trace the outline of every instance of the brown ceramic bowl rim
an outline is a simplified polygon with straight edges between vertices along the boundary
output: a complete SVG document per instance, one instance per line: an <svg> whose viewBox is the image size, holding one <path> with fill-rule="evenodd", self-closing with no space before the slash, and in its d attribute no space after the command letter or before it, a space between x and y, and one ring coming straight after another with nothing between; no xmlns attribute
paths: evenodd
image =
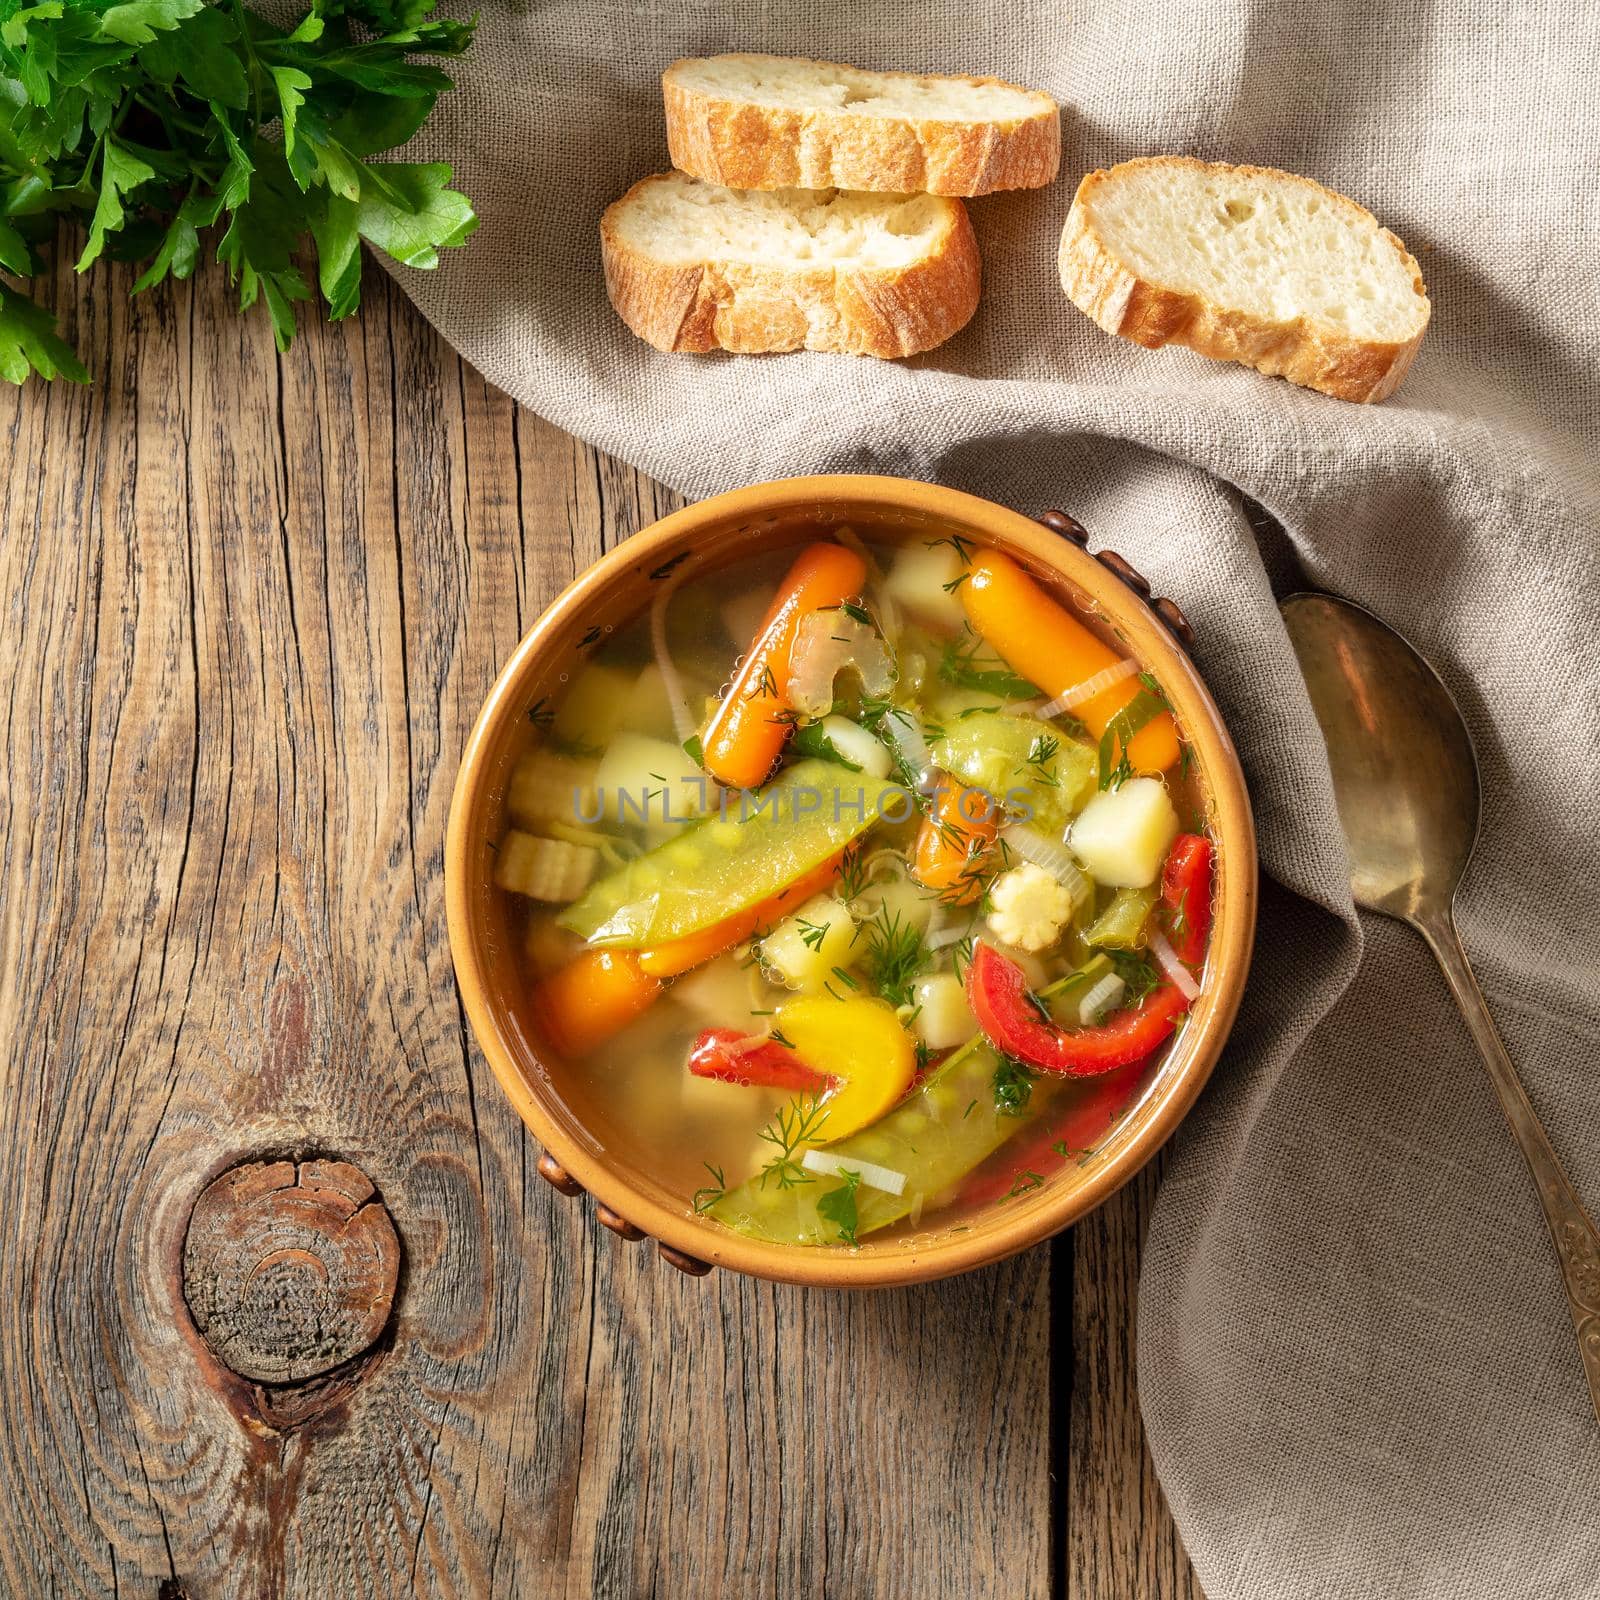
<svg viewBox="0 0 1600 1600"><path fill-rule="evenodd" d="M486 699L463 754L452 799L445 858L448 935L461 993L474 1033L506 1095L547 1153L598 1202L667 1246L703 1261L764 1278L818 1286L883 1287L931 1280L985 1266L1052 1236L1099 1205L1148 1163L1186 1115L1211 1073L1238 1009L1250 961L1255 920L1257 860L1250 803L1237 755L1216 707L1187 656L1148 605L1092 556L1017 511L952 489L888 476L826 475L777 480L722 494L674 512L627 540L577 577L539 618L508 661ZM1217 905L1203 997L1142 1101L1136 1133L1108 1147L1077 1186L1047 1184L1023 1204L968 1232L931 1235L919 1247L889 1254L777 1244L746 1237L686 1209L667 1207L575 1137L544 1102L549 1089L530 1080L487 980L484 948L471 912L470 852L483 803L486 758L508 720L522 717L544 664L545 647L613 581L693 547L696 536L734 523L842 503L890 523L908 513L939 521L1055 573L1094 599L1140 662L1162 683L1199 764L1218 847Z"/></svg>

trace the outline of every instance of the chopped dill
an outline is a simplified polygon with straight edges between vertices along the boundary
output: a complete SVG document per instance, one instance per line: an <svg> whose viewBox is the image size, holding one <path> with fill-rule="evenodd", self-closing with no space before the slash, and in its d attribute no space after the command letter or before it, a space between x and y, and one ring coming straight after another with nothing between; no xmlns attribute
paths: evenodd
<svg viewBox="0 0 1600 1600"><path fill-rule="evenodd" d="M812 922L806 919L797 917L796 921L802 941L806 948L814 952L818 950L830 929L830 924Z"/></svg>
<svg viewBox="0 0 1600 1600"><path fill-rule="evenodd" d="M1116 789L1134 775L1127 753L1128 747L1139 732L1156 717L1171 709L1156 680L1148 673L1140 673L1138 680L1142 687L1106 726L1098 745L1099 790ZM1113 765L1113 754L1118 757Z"/></svg>
<svg viewBox="0 0 1600 1600"><path fill-rule="evenodd" d="M694 1191L690 1201L696 1214L704 1214L719 1202L726 1194L726 1185L723 1170L707 1162L701 1163L711 1176L713 1182Z"/></svg>
<svg viewBox="0 0 1600 1600"><path fill-rule="evenodd" d="M1014 673L995 657L983 657L981 641L974 635L968 643L959 638L947 641L943 648L937 670L941 679L954 686L992 694L1006 700L1035 699L1040 695L1036 685Z"/></svg>
<svg viewBox="0 0 1600 1600"><path fill-rule="evenodd" d="M760 1131L759 1138L775 1147L777 1153L762 1167L759 1177L760 1186L765 1188L769 1180L775 1181L780 1189L788 1189L815 1181L801 1166L796 1154L804 1144L815 1142L827 1118L827 1113L814 1096L801 1095L778 1111L772 1121Z"/></svg>
<svg viewBox="0 0 1600 1600"><path fill-rule="evenodd" d="M870 626L874 625L870 614L862 604L853 600L846 600L840 603L838 609L846 615L859 623Z"/></svg>
<svg viewBox="0 0 1600 1600"><path fill-rule="evenodd" d="M855 900L864 892L867 885L867 875L863 853L858 844L846 850L840 863L837 884L839 897L846 902Z"/></svg>
<svg viewBox="0 0 1600 1600"><path fill-rule="evenodd" d="M894 707L891 699L886 696L863 694L859 701L859 720L872 731L877 731L882 721Z"/></svg>
<svg viewBox="0 0 1600 1600"><path fill-rule="evenodd" d="M857 980L841 967L835 966L831 969L833 975L852 990L859 990L860 986Z"/></svg>
<svg viewBox="0 0 1600 1600"><path fill-rule="evenodd" d="M1034 1075L1030 1069L1013 1057L1001 1054L992 1080L995 1108L1001 1116L1018 1117L1024 1115L1033 1091Z"/></svg>
<svg viewBox="0 0 1600 1600"><path fill-rule="evenodd" d="M1180 895L1176 907L1172 909L1169 918L1169 929L1173 942L1181 945L1189 938L1190 924L1187 909L1189 889L1185 888Z"/></svg>
<svg viewBox="0 0 1600 1600"><path fill-rule="evenodd" d="M529 722L536 727L548 726L554 719L554 709L548 698L541 696L528 708L526 715Z"/></svg>
<svg viewBox="0 0 1600 1600"><path fill-rule="evenodd" d="M912 984L926 967L927 955L920 930L881 907L872 918L860 925L859 931L867 946L860 963L868 980L882 998L895 1007L912 1005Z"/></svg>
<svg viewBox="0 0 1600 1600"><path fill-rule="evenodd" d="M1052 766L1060 748L1060 740L1052 735L1042 733L1034 737L1025 760L1027 765L1034 769L1033 776L1036 781L1050 787L1061 787L1061 778Z"/></svg>
<svg viewBox="0 0 1600 1600"><path fill-rule="evenodd" d="M1134 776L1134 771L1127 754L1125 745L1121 748L1116 765L1107 767L1106 762L1106 740L1102 739L1102 759L1098 787L1102 790L1117 790ZM1108 729L1107 740L1112 736Z"/></svg>
<svg viewBox="0 0 1600 1600"><path fill-rule="evenodd" d="M1010 1190L996 1202L1002 1204L1011 1199L1041 1187L1044 1182L1043 1175L1031 1170L1024 1170L1017 1173L1014 1178Z"/></svg>
<svg viewBox="0 0 1600 1600"><path fill-rule="evenodd" d="M946 544L953 549L963 566L970 565L973 546L973 542L961 536L952 534L924 542L927 549L934 549Z"/></svg>
<svg viewBox="0 0 1600 1600"><path fill-rule="evenodd" d="M1108 949L1104 953L1108 956L1117 975L1122 978L1126 986L1122 1007L1132 1006L1140 1002L1157 987L1160 981L1160 974L1152 962L1140 954Z"/></svg>

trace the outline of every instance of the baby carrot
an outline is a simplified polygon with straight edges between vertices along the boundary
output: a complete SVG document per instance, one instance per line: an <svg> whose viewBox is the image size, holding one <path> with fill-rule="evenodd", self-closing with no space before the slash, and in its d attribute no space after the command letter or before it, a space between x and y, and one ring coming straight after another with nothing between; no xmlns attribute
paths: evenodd
<svg viewBox="0 0 1600 1600"><path fill-rule="evenodd" d="M764 781L778 757L789 732L787 693L790 654L801 618L810 612L835 606L860 592L866 576L865 562L854 552L834 543L818 542L802 551L783 581L747 655L701 738L705 770L722 785L749 789Z"/></svg>
<svg viewBox="0 0 1600 1600"><path fill-rule="evenodd" d="M974 554L968 579L958 590L972 628L1018 673L1054 699L1121 662L1123 658L1067 612L1007 555L988 549ZM1126 753L1131 766L1142 774L1159 774L1177 760L1180 752L1175 722L1169 712L1160 712L1132 738ZM1137 675L1114 683L1071 712L1098 738L1112 720L1141 690Z"/></svg>
<svg viewBox="0 0 1600 1600"><path fill-rule="evenodd" d="M537 1016L559 1054L581 1058L644 1012L663 989L661 979L644 972L635 953L601 949L589 950L542 980L534 990L533 1004Z"/></svg>
<svg viewBox="0 0 1600 1600"><path fill-rule="evenodd" d="M559 1053L573 1058L586 1055L642 1014L662 992L665 980L704 963L781 918L790 909L827 887L838 873L844 853L840 852L758 905L698 933L642 952L589 949L539 983L534 994L535 1011Z"/></svg>
<svg viewBox="0 0 1600 1600"><path fill-rule="evenodd" d="M932 800L929 814L923 819L916 839L912 874L923 886L940 891L940 898L951 904L970 904L981 891L980 870L997 833L999 819L997 802L981 788L965 788L951 780L941 783Z"/></svg>
<svg viewBox="0 0 1600 1600"><path fill-rule="evenodd" d="M699 932L638 953L639 964L644 973L660 978L673 977L710 960L760 930L770 929L787 912L827 887L837 875L845 852L840 852L762 902Z"/></svg>

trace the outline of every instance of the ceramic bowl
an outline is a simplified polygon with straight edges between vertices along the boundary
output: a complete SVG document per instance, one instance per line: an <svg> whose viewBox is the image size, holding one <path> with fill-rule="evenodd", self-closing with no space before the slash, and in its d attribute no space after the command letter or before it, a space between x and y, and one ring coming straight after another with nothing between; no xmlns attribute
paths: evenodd
<svg viewBox="0 0 1600 1600"><path fill-rule="evenodd" d="M1092 556L1076 542L1082 531L1056 512L1036 521L996 504L926 483L875 476L821 476L776 481L722 495L676 512L636 535L586 571L546 610L509 660L485 702L465 750L454 792L446 849L447 910L453 959L471 1026L500 1084L544 1150L539 1171L564 1194L593 1196L601 1221L628 1240L654 1237L665 1260L696 1274L714 1266L801 1284L870 1287L926 1280L978 1268L1048 1238L1096 1207L1151 1159L1193 1104L1217 1060L1237 1010L1250 959L1256 910L1257 862L1251 810L1239 762L1220 715L1183 646L1188 626L1170 601L1152 601L1140 576L1108 551ZM503 830L508 776L521 745L524 712L542 696L553 696L607 628L642 614L665 575L703 573L752 550L803 543L841 524L880 540L922 540L954 533L1009 553L1060 597L1090 610L1162 684L1189 742L1218 848L1213 932L1203 992L1171 1052L1103 1145L1081 1166L1070 1164L1038 1189L971 1219L965 1231L865 1240L857 1250L790 1247L747 1238L693 1213L683 1200L609 1154L558 1094L519 966L519 944L502 897L491 885L490 844Z"/></svg>

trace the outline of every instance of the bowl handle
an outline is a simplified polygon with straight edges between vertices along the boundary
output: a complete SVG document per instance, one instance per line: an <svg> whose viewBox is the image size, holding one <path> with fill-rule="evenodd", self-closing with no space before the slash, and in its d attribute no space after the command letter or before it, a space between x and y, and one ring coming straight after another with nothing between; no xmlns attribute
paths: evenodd
<svg viewBox="0 0 1600 1600"><path fill-rule="evenodd" d="M1134 592L1136 596L1152 610L1185 651L1191 651L1194 643L1193 628L1176 602L1167 597L1151 598L1151 585L1128 561L1115 551L1104 549L1095 553L1095 559ZM1057 509L1049 509L1040 514L1036 520L1049 529L1087 551L1088 533L1077 520Z"/></svg>
<svg viewBox="0 0 1600 1600"><path fill-rule="evenodd" d="M546 1151L537 1161L537 1171L542 1178L560 1193L569 1197L581 1196L587 1191ZM657 1250L659 1257L688 1276L703 1277L712 1270L712 1264L657 1240ZM627 1242L639 1242L650 1236L606 1205L596 1201L596 1217L603 1226Z"/></svg>

